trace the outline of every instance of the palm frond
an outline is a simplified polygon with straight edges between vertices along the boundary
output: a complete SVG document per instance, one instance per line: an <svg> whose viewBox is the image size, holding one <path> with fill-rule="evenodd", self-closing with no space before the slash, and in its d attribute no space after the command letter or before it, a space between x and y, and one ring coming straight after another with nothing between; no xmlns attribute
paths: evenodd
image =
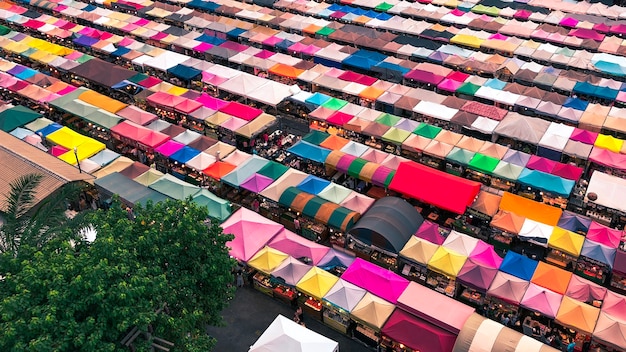
<svg viewBox="0 0 626 352"><path fill-rule="evenodd" d="M11 190L7 198L7 203L8 203L6 215L11 218L17 219L26 213L34 204L35 197L37 188L40 184L44 176L40 174L27 174L19 178L11 184Z"/></svg>

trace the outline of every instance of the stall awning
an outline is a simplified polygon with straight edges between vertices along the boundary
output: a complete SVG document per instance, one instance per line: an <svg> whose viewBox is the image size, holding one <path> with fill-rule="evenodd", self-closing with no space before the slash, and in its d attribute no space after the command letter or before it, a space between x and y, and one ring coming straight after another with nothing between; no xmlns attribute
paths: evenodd
<svg viewBox="0 0 626 352"><path fill-rule="evenodd" d="M562 251L567 253L575 257L578 257L582 248L585 237L581 235L557 226L555 226L551 235L548 241L548 246Z"/></svg>
<svg viewBox="0 0 626 352"><path fill-rule="evenodd" d="M314 161L320 163L324 163L327 157L330 152L330 150L309 143L304 141L300 141L288 149L289 152L299 156L306 159Z"/></svg>
<svg viewBox="0 0 626 352"><path fill-rule="evenodd" d="M471 258L470 258L465 262L456 279L465 284L478 289L484 292L486 292L490 286L498 272L497 268L488 267L480 264Z"/></svg>
<svg viewBox="0 0 626 352"><path fill-rule="evenodd" d="M500 271L507 273L522 279L526 281L530 281L536 269L538 262L525 256L512 251L508 251L500 267Z"/></svg>
<svg viewBox="0 0 626 352"><path fill-rule="evenodd" d="M554 194L569 197L575 182L564 178L539 171L525 168L521 173L517 179L517 181L528 186Z"/></svg>
<svg viewBox="0 0 626 352"><path fill-rule="evenodd" d="M526 308L540 313L550 318L555 318L561 303L563 297L562 295L550 290L532 283L530 283L520 303L520 305Z"/></svg>
<svg viewBox="0 0 626 352"><path fill-rule="evenodd" d="M411 236L411 237L399 254L404 257L422 265L426 266L439 247L435 244L421 238L415 236Z"/></svg>
<svg viewBox="0 0 626 352"><path fill-rule="evenodd" d="M556 316L556 321L566 327L572 328L578 331L588 334L593 333L600 311L600 309L574 299L570 297L564 296Z"/></svg>
<svg viewBox="0 0 626 352"><path fill-rule="evenodd" d="M415 162L405 162L400 164L396 173L390 185L390 189L449 211L459 214L463 214L468 206L472 204L480 189L479 183L463 179L419 164ZM437 188L432 186L437 184Z"/></svg>
<svg viewBox="0 0 626 352"><path fill-rule="evenodd" d="M394 253L398 253L404 246L410 237L416 232L423 222L422 216L408 202L396 197L385 197L375 202L374 204L348 233L363 242Z"/></svg>
<svg viewBox="0 0 626 352"><path fill-rule="evenodd" d="M539 262L535 271L530 281L535 284L560 294L565 294L573 273L570 272L550 264L547 264L543 262Z"/></svg>
<svg viewBox="0 0 626 352"><path fill-rule="evenodd" d="M363 289L340 278L331 289L326 294L323 299L325 302L329 302L334 306L348 312L351 312L361 300L367 292Z"/></svg>
<svg viewBox="0 0 626 352"><path fill-rule="evenodd" d="M246 208L241 208L229 217L222 225L223 233L234 235L234 239L228 242L227 246L231 248L229 253L236 258L247 262L279 232L283 229L282 225L273 222Z"/></svg>
<svg viewBox="0 0 626 352"><path fill-rule="evenodd" d="M305 262L310 262L316 266L329 250L329 248L309 240L294 233L286 229L282 229L268 244L269 247L279 250L297 259L304 259Z"/></svg>
<svg viewBox="0 0 626 352"><path fill-rule="evenodd" d="M455 278L458 274L467 260L467 256L458 253L445 247L440 246L430 259L428 263L428 268L432 270L450 277Z"/></svg>
<svg viewBox="0 0 626 352"><path fill-rule="evenodd" d="M395 304L400 296L409 284L409 281L403 278L395 273L358 257L343 274L341 278L366 290L375 295Z"/></svg>
<svg viewBox="0 0 626 352"><path fill-rule="evenodd" d="M359 302L352 310L350 313L351 318L359 322L362 322L378 331L382 328L385 323L396 307L387 301L369 292L367 292Z"/></svg>
<svg viewBox="0 0 626 352"><path fill-rule="evenodd" d="M562 214L562 210L558 208L545 204L534 201L524 197L512 194L513 193L504 192L500 205L500 209L511 212L516 214L536 221L542 223L553 226L557 224Z"/></svg>
<svg viewBox="0 0 626 352"><path fill-rule="evenodd" d="M318 267L312 267L298 282L296 285L297 289L317 299L321 300L336 283L339 279L339 278Z"/></svg>
<svg viewBox="0 0 626 352"><path fill-rule="evenodd" d="M290 256L284 253L266 246L257 252L246 264L266 274L269 274L285 260Z"/></svg>
<svg viewBox="0 0 626 352"><path fill-rule="evenodd" d="M414 350L418 350L433 352L440 352L451 351L456 339L456 335L437 326L414 316L400 309L396 309L386 322L382 329L382 334L388 336L393 340L402 344Z"/></svg>

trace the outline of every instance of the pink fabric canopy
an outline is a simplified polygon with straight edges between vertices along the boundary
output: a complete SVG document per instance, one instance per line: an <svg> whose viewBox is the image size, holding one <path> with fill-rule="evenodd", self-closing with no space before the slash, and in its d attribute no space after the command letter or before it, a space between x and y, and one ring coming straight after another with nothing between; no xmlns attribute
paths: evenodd
<svg viewBox="0 0 626 352"><path fill-rule="evenodd" d="M249 122L245 120L237 117L232 117L220 125L223 128L225 128L232 131L235 131L248 123Z"/></svg>
<svg viewBox="0 0 626 352"><path fill-rule="evenodd" d="M439 89L451 92L455 92L458 88L464 84L464 82L461 82L454 80L446 78L440 83L437 86Z"/></svg>
<svg viewBox="0 0 626 352"><path fill-rule="evenodd" d="M260 109L254 108L250 106L236 102L229 102L228 104L220 108L219 107L219 111L245 120L250 121L259 116L263 111Z"/></svg>
<svg viewBox="0 0 626 352"><path fill-rule="evenodd" d="M527 308L538 312L548 317L552 318L556 317L556 313L557 313L561 303L562 295L532 283L530 283L521 302L521 305Z"/></svg>
<svg viewBox="0 0 626 352"><path fill-rule="evenodd" d="M317 265L324 256L326 255L330 248L316 243L300 236L286 229L282 229L268 244L269 247L276 249L290 255L295 258L308 258L313 265Z"/></svg>
<svg viewBox="0 0 626 352"><path fill-rule="evenodd" d="M409 281L389 270L383 268L359 258L357 258L344 273L341 278L358 286L366 290L375 295L395 304L402 293L409 284Z"/></svg>
<svg viewBox="0 0 626 352"><path fill-rule="evenodd" d="M214 45L207 43L203 42L192 48L194 51L201 52L205 52L212 48L213 46Z"/></svg>
<svg viewBox="0 0 626 352"><path fill-rule="evenodd" d="M262 191L275 181L274 180L266 176L255 173L239 185L243 188L255 193L259 193Z"/></svg>
<svg viewBox="0 0 626 352"><path fill-rule="evenodd" d="M570 139L576 141L587 144L593 145L598 137L598 133L578 128L575 128L573 132L570 137Z"/></svg>
<svg viewBox="0 0 626 352"><path fill-rule="evenodd" d="M586 238L595 242L602 244L611 248L616 248L619 246L622 236L622 231L610 228L593 221L590 226L587 233Z"/></svg>
<svg viewBox="0 0 626 352"><path fill-rule="evenodd" d="M234 239L226 244L230 249L230 255L245 262L249 260L273 238L277 233L283 229L283 226L268 219L246 208L243 207L234 213L221 225L223 229L223 233L234 235Z"/></svg>
<svg viewBox="0 0 626 352"><path fill-rule="evenodd" d="M166 142L155 148L155 152L159 152L158 153L168 157L184 147L185 145L182 143L172 140L170 140Z"/></svg>
<svg viewBox="0 0 626 352"><path fill-rule="evenodd" d="M439 225L435 223L428 221L424 221L420 227L415 234L416 237L421 238L435 244L440 245L445 241L445 239L439 230Z"/></svg>
<svg viewBox="0 0 626 352"><path fill-rule="evenodd" d="M547 173L551 173L555 166L556 162L552 160L535 155L531 155L531 156L526 166L529 169L540 171Z"/></svg>
<svg viewBox="0 0 626 352"><path fill-rule="evenodd" d="M464 264L457 276L457 280L486 292L490 286L498 272L497 268L486 267L471 258L469 258Z"/></svg>
<svg viewBox="0 0 626 352"><path fill-rule="evenodd" d="M529 284L529 282L506 273L500 271L496 275L487 293L490 296L496 297L510 303L517 305L520 303Z"/></svg>
<svg viewBox="0 0 626 352"><path fill-rule="evenodd" d="M346 208L357 212L361 214L365 213L371 206L374 202L374 199L363 195L357 192L353 191L344 199L340 205Z"/></svg>
<svg viewBox="0 0 626 352"><path fill-rule="evenodd" d="M195 100L200 103L204 106L210 109L214 110L218 110L225 106L229 104L229 102L213 97L205 93L203 93L200 97Z"/></svg>
<svg viewBox="0 0 626 352"><path fill-rule="evenodd" d="M593 148L589 156L589 160L598 164L607 166L615 168L621 170L626 170L626 155L609 151L610 150L594 147Z"/></svg>
<svg viewBox="0 0 626 352"><path fill-rule="evenodd" d="M618 294L611 291L607 291L603 303L602 308L602 312L609 314L623 321L626 321L626 297Z"/></svg>
<svg viewBox="0 0 626 352"><path fill-rule="evenodd" d="M592 282L577 275L572 275L571 279L565 294L567 296L575 299L579 301L589 303L595 300L603 300L606 294L607 290L606 288Z"/></svg>
<svg viewBox="0 0 626 352"><path fill-rule="evenodd" d="M495 251L493 246L481 240L480 240L470 254L469 258L476 263L486 267L491 268L498 269L503 260Z"/></svg>
<svg viewBox="0 0 626 352"><path fill-rule="evenodd" d="M570 180L578 181L583 173L583 169L574 165L569 164L557 163L551 173L552 174Z"/></svg>
<svg viewBox="0 0 626 352"><path fill-rule="evenodd" d="M69 151L69 149L59 145L54 145L56 146L52 146L49 151L51 155L57 157Z"/></svg>
<svg viewBox="0 0 626 352"><path fill-rule="evenodd" d="M326 122L338 126L342 126L353 118L354 116L338 111L336 111L326 119Z"/></svg>

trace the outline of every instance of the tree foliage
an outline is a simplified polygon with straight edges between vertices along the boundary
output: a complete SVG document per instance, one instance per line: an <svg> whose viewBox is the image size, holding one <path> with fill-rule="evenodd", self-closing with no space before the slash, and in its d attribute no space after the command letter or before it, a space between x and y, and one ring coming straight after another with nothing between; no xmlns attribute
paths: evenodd
<svg viewBox="0 0 626 352"><path fill-rule="evenodd" d="M218 224L207 224L207 207L200 207L190 201L167 201L134 209L135 219L131 219L116 199L110 209L88 213L84 218L97 232L96 240L90 243L86 241L69 242L61 237L48 241L44 246L23 246L18 256L5 255L0 258L0 273L4 278L0 285L0 351L109 351L128 350L120 342L134 327L175 344L173 351L209 351L214 342L205 332L205 326L222 323L220 313L233 295L231 269L234 264L225 245L233 236L223 234ZM152 340L139 338L133 346L139 350L147 349Z"/></svg>

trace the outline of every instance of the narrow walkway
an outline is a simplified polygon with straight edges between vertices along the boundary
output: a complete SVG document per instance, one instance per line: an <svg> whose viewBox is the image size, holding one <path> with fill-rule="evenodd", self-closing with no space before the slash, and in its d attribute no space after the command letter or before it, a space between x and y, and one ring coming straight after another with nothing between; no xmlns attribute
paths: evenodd
<svg viewBox="0 0 626 352"><path fill-rule="evenodd" d="M213 351L246 352L279 313L289 318L293 317L294 310L285 304L250 287L238 288L235 298L231 302L230 306L223 311L225 326L221 327L207 327L208 335L214 336L218 341ZM306 326L310 329L338 342L340 352L371 352L372 350L360 343L349 338L318 321L305 315Z"/></svg>

